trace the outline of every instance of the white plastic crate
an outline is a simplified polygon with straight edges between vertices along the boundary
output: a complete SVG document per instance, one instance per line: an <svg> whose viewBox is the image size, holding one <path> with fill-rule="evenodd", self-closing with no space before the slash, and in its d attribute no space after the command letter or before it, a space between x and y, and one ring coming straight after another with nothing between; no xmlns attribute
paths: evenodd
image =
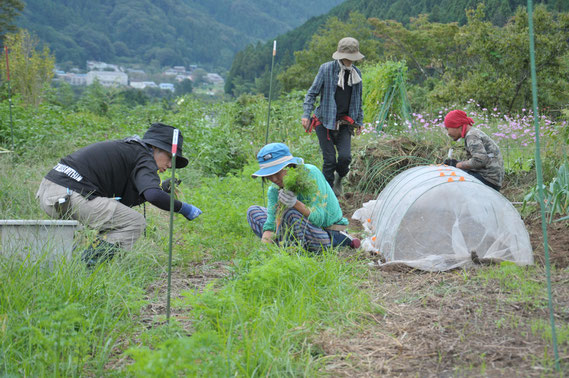
<svg viewBox="0 0 569 378"><path fill-rule="evenodd" d="M6 257L13 258L17 257L23 260L26 259L31 262L35 262L40 259L47 262L51 266L56 262L63 259L70 260L73 249L74 232L79 226L79 222L72 220L0 220L2 252Z"/></svg>

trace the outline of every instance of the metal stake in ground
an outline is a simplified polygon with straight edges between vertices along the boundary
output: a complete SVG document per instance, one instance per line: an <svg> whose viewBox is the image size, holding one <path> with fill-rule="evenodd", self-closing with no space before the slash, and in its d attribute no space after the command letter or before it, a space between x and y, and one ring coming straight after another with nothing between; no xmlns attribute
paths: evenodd
<svg viewBox="0 0 569 378"><path fill-rule="evenodd" d="M272 61L270 75L270 81L269 92L268 105L267 124L266 129L265 146L268 142L269 131L270 117L271 100L272 94L272 83L274 63L275 58L276 54L276 44L278 43L274 39L272 57ZM263 201L264 202L266 207L264 184L264 180L261 180L262 185Z"/></svg>
<svg viewBox="0 0 569 378"><path fill-rule="evenodd" d="M272 94L272 84L273 72L274 62L276 54L276 40L274 40L272 56L272 61L270 75L270 83L269 90L268 105L267 124L266 133L265 144L269 143L268 142L269 129L270 117L271 100Z"/></svg>
<svg viewBox="0 0 569 378"><path fill-rule="evenodd" d="M540 207L546 269L546 276L548 295L548 308L549 310L553 349L555 361L555 368L560 374L560 360L558 350L556 330L555 326L551 279L551 269L548 248L547 227L545 213L542 166L540 151L540 136L538 106L538 96L535 57L535 48L533 24L533 4L532 0L527 0L530 56L530 61L532 88L532 100L534 116L534 121L536 148L535 159L538 193L538 200Z"/></svg>
<svg viewBox="0 0 569 378"><path fill-rule="evenodd" d="M10 117L11 139L11 143L12 157L13 161L15 159L14 152L14 133L13 129L12 110L11 86L10 79L9 63L8 52L8 48L6 45L4 46L6 61L6 69L7 77L6 77L8 85L9 95L9 113Z"/></svg>
<svg viewBox="0 0 569 378"><path fill-rule="evenodd" d="M175 185L175 179L176 157L178 140L179 130L175 128L173 132L172 147L172 175L170 193L170 213L169 236L169 245L168 268L167 298L167 322L169 325L170 315L171 282L172 258L173 232L174 207Z"/></svg>

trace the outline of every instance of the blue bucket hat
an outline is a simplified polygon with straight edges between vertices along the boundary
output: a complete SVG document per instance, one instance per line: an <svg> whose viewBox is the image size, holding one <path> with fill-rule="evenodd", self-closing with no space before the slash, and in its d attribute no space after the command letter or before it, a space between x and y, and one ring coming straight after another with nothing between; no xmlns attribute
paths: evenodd
<svg viewBox="0 0 569 378"><path fill-rule="evenodd" d="M260 166L259 170L252 174L252 177L264 177L272 175L278 172L288 165L295 164L303 164L304 162L302 158L293 157L288 147L282 143L271 143L264 146L256 156Z"/></svg>

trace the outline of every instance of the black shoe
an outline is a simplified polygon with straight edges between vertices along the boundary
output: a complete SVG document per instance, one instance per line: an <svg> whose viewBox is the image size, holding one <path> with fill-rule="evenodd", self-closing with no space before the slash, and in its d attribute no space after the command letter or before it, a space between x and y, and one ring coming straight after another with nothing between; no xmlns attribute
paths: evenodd
<svg viewBox="0 0 569 378"><path fill-rule="evenodd" d="M354 237L343 231L330 230L326 230L331 237L331 241L332 247L343 247L341 246L349 247L353 249L356 249L360 247L361 243L360 239Z"/></svg>
<svg viewBox="0 0 569 378"><path fill-rule="evenodd" d="M97 238L88 248L83 251L81 259L87 266L89 268L96 266L96 265L105 261L110 261L118 251L118 247L114 244L105 241L101 239Z"/></svg>

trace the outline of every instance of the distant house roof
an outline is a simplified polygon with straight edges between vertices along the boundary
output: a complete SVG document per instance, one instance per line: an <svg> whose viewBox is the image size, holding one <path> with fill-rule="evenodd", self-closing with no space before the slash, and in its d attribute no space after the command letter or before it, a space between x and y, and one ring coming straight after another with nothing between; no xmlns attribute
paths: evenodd
<svg viewBox="0 0 569 378"><path fill-rule="evenodd" d="M83 86L87 84L86 78L86 74L66 73L68 74L61 75L60 77L66 82L72 85Z"/></svg>
<svg viewBox="0 0 569 378"><path fill-rule="evenodd" d="M144 82L137 82L131 81L129 85L130 85L130 87L138 89L144 89L145 85Z"/></svg>
<svg viewBox="0 0 569 378"><path fill-rule="evenodd" d="M175 89L174 84L170 83L160 83L159 86L161 89L166 90L171 90L173 92Z"/></svg>
<svg viewBox="0 0 569 378"><path fill-rule="evenodd" d="M126 73L117 71L89 71L86 76L87 85L91 85L96 79L102 86L126 86L128 83L128 76Z"/></svg>
<svg viewBox="0 0 569 378"><path fill-rule="evenodd" d="M131 81L129 85L130 85L130 87L138 89L143 89L147 87L157 87L156 83L152 81L141 81L139 82Z"/></svg>
<svg viewBox="0 0 569 378"><path fill-rule="evenodd" d="M213 83L223 83L224 81L224 80L219 74L215 73L208 73L207 76L207 80Z"/></svg>
<svg viewBox="0 0 569 378"><path fill-rule="evenodd" d="M108 71L106 70L113 71L121 71L117 65L105 63L106 62L92 61L87 61L87 70L92 71L104 71L102 70Z"/></svg>
<svg viewBox="0 0 569 378"><path fill-rule="evenodd" d="M186 72L186 68L183 66L174 66L174 67L167 69L162 73L165 75L174 75L185 74Z"/></svg>
<svg viewBox="0 0 569 378"><path fill-rule="evenodd" d="M184 80L190 80L190 81L192 80L191 75L177 75L175 79L176 81L180 82Z"/></svg>

